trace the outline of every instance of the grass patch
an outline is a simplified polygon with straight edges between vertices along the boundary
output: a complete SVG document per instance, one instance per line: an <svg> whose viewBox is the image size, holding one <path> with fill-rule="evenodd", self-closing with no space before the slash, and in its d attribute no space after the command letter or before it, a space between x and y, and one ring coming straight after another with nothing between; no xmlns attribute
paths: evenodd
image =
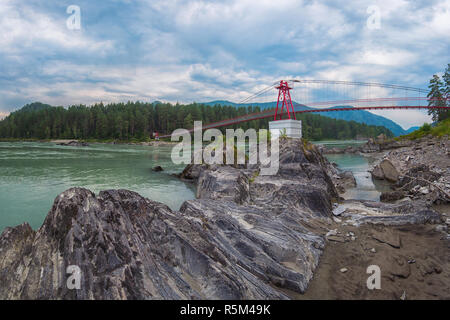
<svg viewBox="0 0 450 320"><path fill-rule="evenodd" d="M442 137L448 135L450 135L450 118L448 119L447 119L437 123L436 126L432 126L429 124L425 123L422 127L417 130L412 132L409 134L401 136L396 138L396 140L407 139L413 140L421 138L428 135L431 135L435 137Z"/></svg>

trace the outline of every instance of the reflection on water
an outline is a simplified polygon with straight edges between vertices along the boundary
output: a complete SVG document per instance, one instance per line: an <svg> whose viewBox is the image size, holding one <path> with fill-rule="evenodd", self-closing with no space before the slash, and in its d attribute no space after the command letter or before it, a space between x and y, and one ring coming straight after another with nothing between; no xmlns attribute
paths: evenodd
<svg viewBox="0 0 450 320"><path fill-rule="evenodd" d="M326 156L330 162L334 162L338 165L338 169L352 171L357 184L356 188L348 189L343 196L346 199L375 200L379 201L381 192L390 190L390 184L379 181L373 181L371 175L368 171L372 166L372 159L356 154L330 154ZM343 148L360 144L366 141L354 141L350 140L348 141L324 141L316 142L316 144L322 144L328 147L332 147Z"/></svg>
<svg viewBox="0 0 450 320"><path fill-rule="evenodd" d="M193 186L181 182L170 174L181 172L185 165L174 165L170 158L171 147L159 147L95 144L88 147L72 147L60 146L50 143L0 143L0 232L7 226L14 226L26 221L34 228L38 228L50 209L54 199L58 194L71 187L77 186L89 189L97 193L102 190L116 188L129 189L149 198L166 204L173 209L177 210L184 201L195 198ZM158 164L164 168L164 172L154 172L150 169Z"/></svg>

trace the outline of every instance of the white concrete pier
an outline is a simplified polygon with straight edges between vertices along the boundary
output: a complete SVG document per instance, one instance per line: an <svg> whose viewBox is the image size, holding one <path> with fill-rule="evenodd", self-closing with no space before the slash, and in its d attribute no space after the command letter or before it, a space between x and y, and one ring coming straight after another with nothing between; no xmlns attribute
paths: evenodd
<svg viewBox="0 0 450 320"><path fill-rule="evenodd" d="M273 137L279 136L285 132L286 136L292 138L301 138L302 136L302 124L300 120L286 119L288 120L283 120L273 121L269 122L269 130L271 134L271 137L275 138Z"/></svg>

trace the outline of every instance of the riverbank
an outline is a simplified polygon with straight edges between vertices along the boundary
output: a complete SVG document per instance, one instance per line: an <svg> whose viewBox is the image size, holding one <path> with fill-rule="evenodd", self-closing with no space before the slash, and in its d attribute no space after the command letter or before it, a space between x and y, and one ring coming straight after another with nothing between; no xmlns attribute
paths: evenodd
<svg viewBox="0 0 450 320"><path fill-rule="evenodd" d="M426 136L419 139L406 141L411 141L409 145L404 145L384 150L377 154L378 161L370 172L375 179L388 179L393 183L392 190L382 195L382 199L389 201L394 201L404 199L422 199L431 204L445 204L450 202L450 142L446 137L442 138L430 136ZM402 145L406 142L401 141Z"/></svg>
<svg viewBox="0 0 450 320"><path fill-rule="evenodd" d="M34 139L28 139L0 138L0 142L31 142L50 143L54 143L64 145L69 145L71 142L75 145L79 144L81 146L82 144L87 145L92 143L101 144L131 145L154 146L172 146L177 143L169 140L146 140L142 141L136 140L113 140L109 139L105 140L93 139Z"/></svg>
<svg viewBox="0 0 450 320"><path fill-rule="evenodd" d="M448 259L450 218L450 210L448 193L449 183L449 139L427 135L417 139L372 140L358 148L334 149L327 149L325 153L352 154L356 153L375 160L369 173L374 179L389 180L392 191L383 192L381 198L391 204L373 203L373 215L383 214L389 206L396 208L415 206L420 203L430 209L440 213L441 219L433 223L406 224L400 222L396 225L371 224L355 226L347 221L346 215L362 211L361 203L349 201L340 204L335 212L339 214L335 230L336 235L325 248L319 267L307 293L296 298L305 299L450 299L450 264ZM381 290L367 290L365 283L368 277L365 268L370 265L378 265L381 270Z"/></svg>
<svg viewBox="0 0 450 320"><path fill-rule="evenodd" d="M126 190L108 190L96 195L85 189L73 188L58 196L42 227L35 232L27 225L6 229L0 237L0 268L5 271L0 277L3 286L0 290L0 298L83 299L142 299L149 298L176 299L292 299L317 294L328 286L331 292L337 292L342 282L333 283L328 277L345 275L349 288L333 298L372 298L385 297L398 298L398 287L385 284L379 293L367 293L368 289L360 280L367 277L366 262L377 264L382 268L382 277L391 277L394 283L405 277L417 290L426 290L430 282L438 284L448 283L449 262L438 260L428 267L420 256L433 252L411 226L427 226L441 235L442 246L432 245L438 250L449 243L443 216L421 200L389 204L372 201L342 201L330 173L335 169L312 144L296 139L282 139L279 152L280 166L278 173L272 176L260 176L260 166L221 166L195 165L186 167L182 175L197 184L197 199L184 202L179 211L173 211L166 206ZM395 248L397 256L407 257L414 251L413 259L424 268L424 280L403 273L404 259L387 264L386 259L391 253L375 255L369 262L365 257L373 253L370 239ZM76 291L66 290L65 266L79 265L84 276L81 289ZM386 237L386 230L399 227L409 235ZM450 295L443 289L434 298L447 299ZM16 278L10 277L18 268L23 271ZM337 261L336 252L349 259ZM402 245L405 238L414 248ZM335 245L342 245L334 254ZM407 292L405 297L415 297Z"/></svg>
<svg viewBox="0 0 450 320"><path fill-rule="evenodd" d="M345 238L346 242L330 241L327 245L321 258L320 264L308 289L304 295L297 295L296 299L337 299L341 300L356 299L421 300L426 299L443 299L448 300L450 296L450 265L448 259L449 241L443 239L443 233L436 230L436 226L428 224L410 224L399 226L364 225L359 227L348 225L336 224L336 229L343 235L353 234L356 239L352 241L350 236ZM381 290L368 290L366 284L368 276L367 268L372 265L380 266L381 274Z"/></svg>

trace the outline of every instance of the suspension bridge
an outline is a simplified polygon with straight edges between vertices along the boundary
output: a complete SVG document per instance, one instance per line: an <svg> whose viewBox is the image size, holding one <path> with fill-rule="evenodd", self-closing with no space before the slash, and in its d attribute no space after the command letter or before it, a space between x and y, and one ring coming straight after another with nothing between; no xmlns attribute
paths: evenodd
<svg viewBox="0 0 450 320"><path fill-rule="evenodd" d="M450 97L445 97L437 101L427 97L428 91L423 89L405 86L379 83L324 80L304 80L293 79L289 80L281 80L263 88L234 105L258 107L261 111L215 122L203 124L202 128L206 129L224 127L255 120L270 118L275 121L285 118L290 119L296 119L296 114L309 113L342 112L349 112L361 110L368 110L377 111L399 109L406 111L416 109L450 109L446 103ZM195 129L186 128L190 133ZM160 138L170 137L172 135L165 135Z"/></svg>

